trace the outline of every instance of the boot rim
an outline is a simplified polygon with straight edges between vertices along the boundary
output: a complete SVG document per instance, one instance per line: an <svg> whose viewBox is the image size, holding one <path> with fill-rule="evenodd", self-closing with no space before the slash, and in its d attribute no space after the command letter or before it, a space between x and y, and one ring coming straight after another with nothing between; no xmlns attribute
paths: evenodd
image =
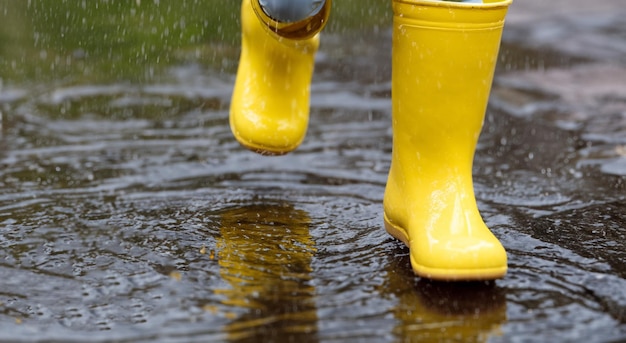
<svg viewBox="0 0 626 343"><path fill-rule="evenodd" d="M249 0L257 16L267 29L281 37L297 40L304 40L309 39L321 32L328 22L332 0L326 0L324 4L320 10L312 16L299 21L291 22L281 22L269 16L262 8L258 0Z"/></svg>
<svg viewBox="0 0 626 343"><path fill-rule="evenodd" d="M466 3L446 1L434 0L393 0L393 2L398 3L403 3L407 4L427 6L449 8L478 8L482 9L487 8L493 8L506 7L510 6L513 0L485 0L489 2L481 3Z"/></svg>

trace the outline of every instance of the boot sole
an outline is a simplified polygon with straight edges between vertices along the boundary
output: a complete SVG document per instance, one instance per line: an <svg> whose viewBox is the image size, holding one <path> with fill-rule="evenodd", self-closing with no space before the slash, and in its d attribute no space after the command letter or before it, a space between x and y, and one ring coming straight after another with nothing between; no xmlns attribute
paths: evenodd
<svg viewBox="0 0 626 343"><path fill-rule="evenodd" d="M419 264L415 261L412 254L410 254L410 260L413 271L417 276L438 281L482 281L493 280L501 278L507 273L507 267L472 269L447 269L427 267ZM410 250L410 240L407 231L401 227L392 223L384 212L384 223L386 231L395 238L403 242Z"/></svg>
<svg viewBox="0 0 626 343"><path fill-rule="evenodd" d="M292 148L288 147L284 148L272 148L264 146L251 143L242 139L236 135L235 135L238 142L244 147L249 150L264 156L281 156L289 153L296 149L299 146L297 145Z"/></svg>

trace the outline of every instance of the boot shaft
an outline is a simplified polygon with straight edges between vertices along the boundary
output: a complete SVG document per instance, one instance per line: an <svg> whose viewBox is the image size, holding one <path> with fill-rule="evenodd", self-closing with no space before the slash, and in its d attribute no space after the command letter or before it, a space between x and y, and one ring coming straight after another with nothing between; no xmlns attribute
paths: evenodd
<svg viewBox="0 0 626 343"><path fill-rule="evenodd" d="M510 0L498 1L487 1L482 4L418 0L393 0L394 15L393 36L392 77L394 141L399 140L398 144L394 144L394 150L406 148L419 151L422 156L430 155L434 158L444 156L455 165L471 163L476 143L481 130L494 72L505 17Z"/></svg>

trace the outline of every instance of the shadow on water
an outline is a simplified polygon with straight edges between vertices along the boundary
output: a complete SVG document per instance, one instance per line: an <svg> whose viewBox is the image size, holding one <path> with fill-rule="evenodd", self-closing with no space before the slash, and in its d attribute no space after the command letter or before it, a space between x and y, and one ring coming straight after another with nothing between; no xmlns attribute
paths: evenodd
<svg viewBox="0 0 626 343"><path fill-rule="evenodd" d="M624 36L623 16L601 12L586 13L583 18L558 11L553 20L523 22L519 18L505 29L501 58L475 160L474 179L481 214L509 252L509 274L495 283L448 284L420 280L411 273L406 247L385 234L380 216L391 151L390 12L388 0L338 0L316 61L309 132L302 146L291 155L269 159L247 152L234 141L228 125L228 110L238 52L237 1L216 9L211 1L166 1L108 2L98 11L79 1L0 2L0 114L0 341L200 342L207 341L398 342L443 341L447 342L622 341L626 338L626 214L625 199L626 153L626 71L617 38ZM550 4L526 0L510 12L539 14L534 6ZM134 25L119 25L123 18ZM593 42L594 49L580 49Z"/></svg>

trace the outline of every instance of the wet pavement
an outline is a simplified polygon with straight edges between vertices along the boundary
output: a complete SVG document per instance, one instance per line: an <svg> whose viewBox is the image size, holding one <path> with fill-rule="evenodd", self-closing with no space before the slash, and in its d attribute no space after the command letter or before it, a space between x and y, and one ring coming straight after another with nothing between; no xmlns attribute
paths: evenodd
<svg viewBox="0 0 626 343"><path fill-rule="evenodd" d="M139 82L125 80L95 81L87 75L68 72L61 78L27 76L17 81L5 77L0 93L0 341L148 341L455 342L616 342L626 340L626 10L620 0L580 1L518 0L510 9L490 104L474 163L474 181L481 214L509 252L509 274L495 283L448 284L425 281L412 275L406 247L386 234L382 222L382 199L391 153L390 48L389 12L381 23L354 30L329 30L323 39L312 90L310 129L302 146L290 155L268 158L251 153L237 145L228 128L228 111L237 48L212 42L207 49L219 51L220 65L195 63L187 54L204 56L204 49L178 52L185 57L168 62L162 75ZM17 54L4 47L0 52L4 64Z"/></svg>

